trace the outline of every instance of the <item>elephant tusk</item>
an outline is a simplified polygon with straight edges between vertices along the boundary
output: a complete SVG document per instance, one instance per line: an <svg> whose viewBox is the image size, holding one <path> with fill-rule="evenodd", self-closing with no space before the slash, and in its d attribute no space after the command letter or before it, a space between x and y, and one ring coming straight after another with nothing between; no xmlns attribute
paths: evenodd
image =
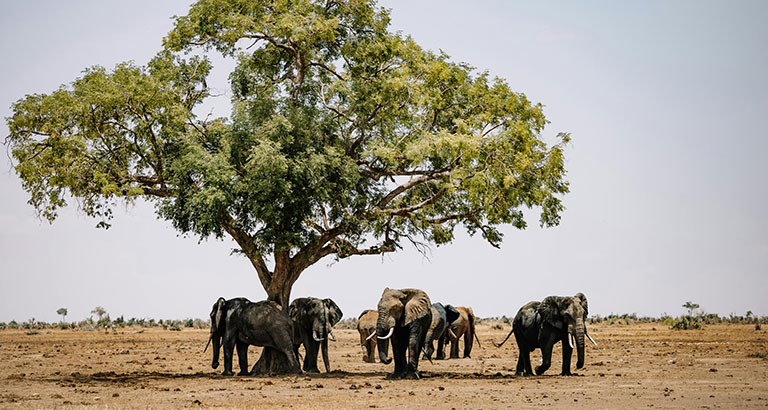
<svg viewBox="0 0 768 410"><path fill-rule="evenodd" d="M315 332L313 330L313 338L316 342L320 342L321 341L325 339L323 338L318 338Z"/></svg>
<svg viewBox="0 0 768 410"><path fill-rule="evenodd" d="M392 327L387 335L383 337L381 337L377 335L377 338L382 340L389 339L392 335L394 331L394 327Z"/></svg>
<svg viewBox="0 0 768 410"><path fill-rule="evenodd" d="M572 350L574 348L573 341L573 335L569 333L568 333L567 337L569 345L569 346Z"/></svg>
<svg viewBox="0 0 768 410"><path fill-rule="evenodd" d="M335 336L336 335L333 335L332 331L329 331L328 336L329 340L333 342L336 342L337 340Z"/></svg>
<svg viewBox="0 0 768 410"><path fill-rule="evenodd" d="M211 334L205 347L203 352L204 354L207 350L212 340L213 335Z"/></svg>
<svg viewBox="0 0 768 410"><path fill-rule="evenodd" d="M585 334L590 341L596 346L597 346L597 344L589 334L589 333L585 331Z"/></svg>
<svg viewBox="0 0 768 410"><path fill-rule="evenodd" d="M371 339L375 336L376 336L376 333L374 332L370 334L365 340L367 341Z"/></svg>
<svg viewBox="0 0 768 410"><path fill-rule="evenodd" d="M454 332L452 331L450 327L449 326L448 331L453 340L457 340L458 339Z"/></svg>

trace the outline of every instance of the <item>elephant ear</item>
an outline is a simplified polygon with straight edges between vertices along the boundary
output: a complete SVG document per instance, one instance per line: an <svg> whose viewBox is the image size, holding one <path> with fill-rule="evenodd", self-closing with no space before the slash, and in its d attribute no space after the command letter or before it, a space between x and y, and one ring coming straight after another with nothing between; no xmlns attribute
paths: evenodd
<svg viewBox="0 0 768 410"><path fill-rule="evenodd" d="M584 311L583 318L585 321L588 317L588 302L586 296L582 293L578 293L574 296L580 301L581 307L582 307Z"/></svg>
<svg viewBox="0 0 768 410"><path fill-rule="evenodd" d="M221 296L217 301L214 308L214 313L212 316L212 329L218 329L222 324L222 319L224 316L226 308L226 300Z"/></svg>
<svg viewBox="0 0 768 410"><path fill-rule="evenodd" d="M415 320L425 316L431 312L431 302L427 294L420 290L414 289L407 293L410 295L406 298L405 305L405 314L404 325L408 325Z"/></svg>
<svg viewBox="0 0 768 410"><path fill-rule="evenodd" d="M331 327L340 321L343 316L342 312L338 305L330 298L327 298L322 300L328 310L329 320Z"/></svg>
<svg viewBox="0 0 768 410"><path fill-rule="evenodd" d="M446 304L445 309L448 326L460 317L460 313L456 308L451 305L447 305Z"/></svg>
<svg viewBox="0 0 768 410"><path fill-rule="evenodd" d="M538 312L544 321L559 329L563 329L564 321L560 312L561 308L559 298L555 296L549 296L542 301L538 308Z"/></svg>
<svg viewBox="0 0 768 410"><path fill-rule="evenodd" d="M307 303L306 298L296 298L289 306L289 315L291 319L295 321L299 321L303 314L306 310L306 305Z"/></svg>

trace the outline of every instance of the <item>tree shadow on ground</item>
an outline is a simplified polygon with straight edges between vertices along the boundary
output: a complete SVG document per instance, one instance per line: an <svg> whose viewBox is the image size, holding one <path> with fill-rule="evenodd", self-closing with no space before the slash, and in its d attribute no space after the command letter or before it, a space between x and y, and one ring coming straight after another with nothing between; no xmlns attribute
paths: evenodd
<svg viewBox="0 0 768 410"><path fill-rule="evenodd" d="M364 372L352 372L335 370L328 373L306 373L287 375L272 375L266 374L242 376L223 376L218 372L177 373L151 371L143 372L117 373L113 371L107 372L98 372L90 374L83 374L76 372L66 375L43 378L44 381L55 383L98 384L111 383L141 383L168 380L232 380L251 379L278 380L293 381L299 378L307 380L316 379L337 379L379 377L383 380L391 380L391 373L378 371ZM421 379L475 379L480 380L503 379L519 378L512 373L480 373L444 372L420 371ZM547 377L558 377L554 376L527 376L528 380Z"/></svg>

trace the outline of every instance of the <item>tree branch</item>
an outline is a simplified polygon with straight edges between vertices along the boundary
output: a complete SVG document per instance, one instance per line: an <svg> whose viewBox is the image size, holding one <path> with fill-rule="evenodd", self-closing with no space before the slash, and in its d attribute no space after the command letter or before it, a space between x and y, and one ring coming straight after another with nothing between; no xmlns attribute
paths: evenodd
<svg viewBox="0 0 768 410"><path fill-rule="evenodd" d="M430 205L434 203L441 197L447 193L448 189L443 187L436 193L431 197L417 204L411 206L399 208L389 209L377 209L378 207L373 209L373 213L383 215L408 216L412 215L416 211L426 206Z"/></svg>
<svg viewBox="0 0 768 410"><path fill-rule="evenodd" d="M268 289L272 279L272 274L268 269L261 253L254 245L254 239L249 235L238 227L236 221L227 213L226 213L222 224L227 233L233 238L240 247L243 252L249 259L256 270L259 278L264 289Z"/></svg>
<svg viewBox="0 0 768 410"><path fill-rule="evenodd" d="M416 186L432 180L438 179L442 177L449 176L451 172L450 170L434 170L436 171L429 172L419 177L411 179L393 190L383 198L379 202L372 210L375 213L385 213L384 207L390 203L395 198L402 193Z"/></svg>

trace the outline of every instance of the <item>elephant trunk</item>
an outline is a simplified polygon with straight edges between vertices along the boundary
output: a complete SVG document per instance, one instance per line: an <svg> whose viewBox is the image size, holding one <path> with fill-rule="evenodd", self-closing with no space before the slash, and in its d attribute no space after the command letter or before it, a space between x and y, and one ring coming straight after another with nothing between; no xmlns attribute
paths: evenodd
<svg viewBox="0 0 768 410"><path fill-rule="evenodd" d="M585 357L585 332L586 334L585 325L582 319L578 319L573 334L576 340L577 360L576 366L578 370L584 367Z"/></svg>
<svg viewBox="0 0 768 410"><path fill-rule="evenodd" d="M392 359L388 357L389 345L389 339L392 335L394 331L394 319L390 318L387 314L380 311L376 326L377 344L378 352L380 361L385 364L391 364Z"/></svg>
<svg viewBox="0 0 768 410"><path fill-rule="evenodd" d="M377 339L377 345L380 362L386 364L391 364L392 359L388 357L389 345L389 339Z"/></svg>
<svg viewBox="0 0 768 410"><path fill-rule="evenodd" d="M219 365L219 358L221 343L222 338L220 334L216 333L212 333L211 338L213 342L213 353L212 368L217 369Z"/></svg>

